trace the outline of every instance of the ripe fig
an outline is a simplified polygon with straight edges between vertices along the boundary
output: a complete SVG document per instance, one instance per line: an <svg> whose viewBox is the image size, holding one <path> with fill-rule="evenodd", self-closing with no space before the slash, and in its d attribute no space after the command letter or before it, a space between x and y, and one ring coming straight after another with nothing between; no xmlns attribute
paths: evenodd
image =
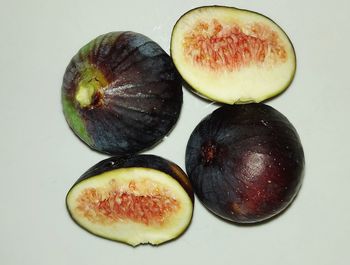
<svg viewBox="0 0 350 265"><path fill-rule="evenodd" d="M271 107L260 103L253 103L249 104L227 105L219 108L202 120L194 130L188 142L186 153L186 169L194 190L201 202L213 213L227 220L240 223L254 223L269 219L284 210L292 201L301 186L304 166L304 154L301 142L297 132L293 126L284 115Z"/></svg>
<svg viewBox="0 0 350 265"><path fill-rule="evenodd" d="M126 243L133 246L145 243L156 245L176 238L186 230L190 223L193 211L194 197L191 185L185 172L178 166L172 162L160 157L152 155L137 155L123 158L113 157L102 161L91 168L81 176L69 191L66 198L67 209L75 222L83 228L95 235L105 238Z"/></svg>
<svg viewBox="0 0 350 265"><path fill-rule="evenodd" d="M144 35L133 32L113 32L99 36L90 42L79 50L69 64L64 75L62 90L62 97L63 111L68 124L77 136L93 149L105 153L117 155L133 154L148 148L160 141L169 132L176 122L179 116L182 104L182 80L175 68L169 55L156 43Z"/></svg>
<svg viewBox="0 0 350 265"><path fill-rule="evenodd" d="M272 20L261 14L251 11L222 6L206 6L193 9L184 14L176 23L173 29L171 39L171 55L176 67L183 78L197 94L212 100L229 104L237 103L260 102L278 94L287 88L292 81L296 68L296 58L294 49L290 40L282 29Z"/></svg>

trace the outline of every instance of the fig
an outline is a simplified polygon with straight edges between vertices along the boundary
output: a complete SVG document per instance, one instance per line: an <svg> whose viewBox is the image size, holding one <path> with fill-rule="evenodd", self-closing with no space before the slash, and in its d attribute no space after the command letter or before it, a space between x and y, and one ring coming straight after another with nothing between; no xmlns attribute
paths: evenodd
<svg viewBox="0 0 350 265"><path fill-rule="evenodd" d="M76 135L84 142L93 149L100 152L118 156L133 154L149 148L159 142L164 136L168 134L175 124L179 116L183 100L182 87L182 80L175 67L169 55L155 42L143 35L135 32L126 31L124 32L111 32L100 36L90 42L80 49L70 62L65 72L62 87L62 98L63 112L67 122Z"/></svg>
<svg viewBox="0 0 350 265"><path fill-rule="evenodd" d="M292 43L280 26L264 15L252 11L224 6L205 6L190 10L179 18L173 29L171 39L171 55L175 65L182 77L190 86L193 91L201 96L214 101L230 104L239 103L260 102L284 91L291 83L295 74L296 66L296 57Z"/></svg>
<svg viewBox="0 0 350 265"><path fill-rule="evenodd" d="M262 103L226 105L217 109L202 120L194 130L189 139L186 150L186 170L198 199L212 212L218 216L232 222L241 223L254 223L267 220L281 212L293 201L301 186L305 162L303 148L298 134L295 128L285 116L273 108Z"/></svg>
<svg viewBox="0 0 350 265"><path fill-rule="evenodd" d="M157 245L176 238L182 234L190 224L193 212L194 196L191 184L185 172L174 163L161 157L153 155L135 155L124 157L111 157L98 163L84 173L77 181L69 191L66 197L66 203L69 214L76 223L86 230L99 237L122 242L134 246L147 243Z"/></svg>

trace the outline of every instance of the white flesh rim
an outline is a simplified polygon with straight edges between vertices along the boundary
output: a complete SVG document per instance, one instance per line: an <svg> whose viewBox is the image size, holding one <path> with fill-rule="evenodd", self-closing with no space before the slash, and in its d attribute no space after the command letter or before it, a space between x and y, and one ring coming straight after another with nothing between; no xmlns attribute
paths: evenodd
<svg viewBox="0 0 350 265"><path fill-rule="evenodd" d="M69 192L66 199L68 209L73 219L81 226L92 233L99 236L109 239L126 243L133 246L141 244L148 243L155 245L168 241L177 237L187 228L192 218L193 206L192 202L187 193L177 181L169 175L157 170L146 168L136 168L117 169L105 172L99 175L91 177L80 182L74 186ZM169 215L162 224L153 225L147 225L143 223L125 219L120 220L106 224L91 221L87 218L77 209L78 199L84 190L91 188L107 187L111 181L115 179L118 189L122 191L128 191L130 182L136 183L136 186L143 187L138 190L139 195L147 195L149 191L158 188L169 191L168 195L170 195L179 202L179 207L175 213ZM141 186L148 182L148 187Z"/></svg>
<svg viewBox="0 0 350 265"><path fill-rule="evenodd" d="M230 7L211 6L194 9L183 15L177 22L173 29L170 50L175 65L185 81L199 94L209 99L216 101L230 104L237 103L260 102L266 99L274 96L280 93L288 87L292 81L296 70L296 59L294 49L289 39L282 29L270 19L260 14L251 11L238 9ZM277 33L284 48L287 54L287 59L282 63L268 67L253 64L243 67L237 71L229 71L221 70L214 72L207 68L196 65L192 61L185 57L183 45L183 40L185 35L192 31L193 27L200 21L209 23L214 19L218 19L219 22L225 25L244 25L249 25L253 23L261 23L268 26L271 30Z"/></svg>

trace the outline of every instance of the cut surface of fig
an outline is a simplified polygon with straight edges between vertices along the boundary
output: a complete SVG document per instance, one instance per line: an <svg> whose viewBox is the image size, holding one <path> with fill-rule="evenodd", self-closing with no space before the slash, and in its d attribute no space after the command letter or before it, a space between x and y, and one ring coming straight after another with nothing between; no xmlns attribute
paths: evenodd
<svg viewBox="0 0 350 265"><path fill-rule="evenodd" d="M125 159L117 158L110 158L99 163L84 174L69 191L66 200L68 210L71 216L79 225L97 236L126 243L133 246L146 243L157 245L175 238L184 232L190 223L192 216L194 199L191 185L186 175L177 165L160 157L148 155L141 155Z"/></svg>
<svg viewBox="0 0 350 265"><path fill-rule="evenodd" d="M285 33L278 25L268 18L256 12L223 6L205 6L188 11L178 20L173 29L171 40L171 55L178 71L195 92L211 100L231 104L235 103L260 102L280 93L288 87L294 77L296 66L296 59L294 49L289 39Z"/></svg>
<svg viewBox="0 0 350 265"><path fill-rule="evenodd" d="M170 57L158 44L142 34L129 32L113 32L102 35L93 40L80 49L70 62L65 72L62 87L62 102L64 115L69 125L75 134L93 149L107 154L118 155L134 154L150 147L159 142L164 136L168 134L175 124L180 114L182 103L182 80L175 67Z"/></svg>
<svg viewBox="0 0 350 265"><path fill-rule="evenodd" d="M297 131L284 115L271 107L261 103L252 103L250 104L227 105L219 108L202 120L194 130L188 142L186 153L186 170L196 194L201 202L213 213L227 220L240 223L254 223L266 220L283 211L293 200L298 192L302 182L305 161L303 149Z"/></svg>

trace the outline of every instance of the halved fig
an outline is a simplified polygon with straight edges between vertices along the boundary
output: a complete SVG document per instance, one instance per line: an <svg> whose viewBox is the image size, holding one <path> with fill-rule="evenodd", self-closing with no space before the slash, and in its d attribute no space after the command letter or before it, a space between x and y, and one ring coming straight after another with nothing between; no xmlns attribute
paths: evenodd
<svg viewBox="0 0 350 265"><path fill-rule="evenodd" d="M76 135L92 148L98 151L114 155L133 154L146 149L157 143L169 132L176 122L179 116L182 104L182 80L175 68L170 57L158 44L142 34L131 32L112 32L100 36L90 42L78 51L69 64L64 75L62 90L62 96L63 112L68 123Z"/></svg>
<svg viewBox="0 0 350 265"><path fill-rule="evenodd" d="M304 154L301 142L297 132L293 126L285 116L270 106L259 103L226 105L219 108L202 120L193 132L188 142L186 153L186 170L198 198L207 208L215 214L229 221L241 223L254 223L266 220L280 213L292 202L300 188L302 181L304 166Z"/></svg>
<svg viewBox="0 0 350 265"><path fill-rule="evenodd" d="M290 40L282 29L270 19L261 14L251 11L222 6L206 6L193 9L183 15L176 23L172 31L171 44L171 55L178 71L195 92L204 97L219 102L231 104L236 103L259 102L278 94L287 88L292 81L296 68L296 58L294 49Z"/></svg>
<svg viewBox="0 0 350 265"><path fill-rule="evenodd" d="M174 163L158 156L150 155L137 155L129 157L121 158L113 157L102 161L91 168L81 176L69 191L66 198L67 209L75 222L83 228L95 235L105 238L126 243L133 246L146 243L157 245L176 238L184 232L190 223L193 211L194 197L191 185L185 172Z"/></svg>

